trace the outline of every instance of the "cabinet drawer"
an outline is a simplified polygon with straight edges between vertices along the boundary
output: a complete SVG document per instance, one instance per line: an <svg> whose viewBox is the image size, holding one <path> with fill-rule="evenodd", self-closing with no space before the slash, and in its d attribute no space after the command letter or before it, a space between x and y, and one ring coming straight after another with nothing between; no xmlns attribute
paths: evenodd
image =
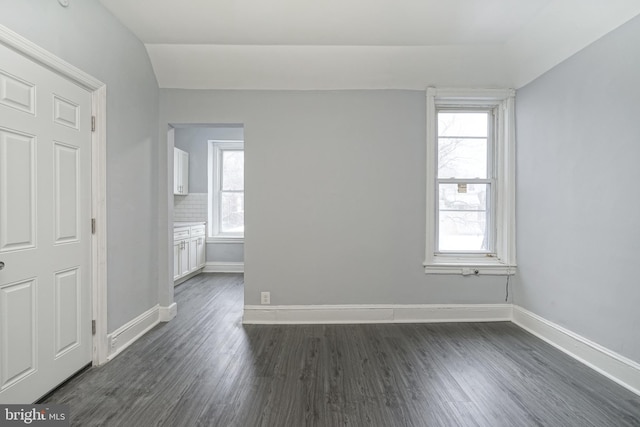
<svg viewBox="0 0 640 427"><path fill-rule="evenodd" d="M189 228L181 228L179 229L174 229L174 241L177 240L186 239L184 238L189 238L190 234Z"/></svg>
<svg viewBox="0 0 640 427"><path fill-rule="evenodd" d="M192 237L204 236L205 234L205 226L203 225L200 225L196 226L192 226L190 232Z"/></svg>

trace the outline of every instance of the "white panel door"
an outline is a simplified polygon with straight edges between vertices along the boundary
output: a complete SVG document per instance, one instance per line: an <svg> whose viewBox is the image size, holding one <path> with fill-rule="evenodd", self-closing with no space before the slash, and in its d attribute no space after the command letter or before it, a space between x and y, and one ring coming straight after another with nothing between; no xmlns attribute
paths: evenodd
<svg viewBox="0 0 640 427"><path fill-rule="evenodd" d="M0 44L0 261L5 265L0 271L0 403L30 403L41 397L90 362L92 358L90 258L91 160L91 93Z"/></svg>

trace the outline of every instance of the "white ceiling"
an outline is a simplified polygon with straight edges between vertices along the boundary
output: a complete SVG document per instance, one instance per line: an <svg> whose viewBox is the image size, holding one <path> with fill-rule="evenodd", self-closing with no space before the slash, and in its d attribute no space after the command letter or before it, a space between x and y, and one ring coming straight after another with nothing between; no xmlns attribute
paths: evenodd
<svg viewBox="0 0 640 427"><path fill-rule="evenodd" d="M640 1L635 0L259 0L100 0L104 5L145 43L160 86L176 88L226 89L423 89L429 85L452 86L522 86L579 50L640 13Z"/></svg>
<svg viewBox="0 0 640 427"><path fill-rule="evenodd" d="M103 0L104 4L145 43L251 45L442 45L468 43L502 43L553 0L312 0L184 0L180 1L150 0Z"/></svg>

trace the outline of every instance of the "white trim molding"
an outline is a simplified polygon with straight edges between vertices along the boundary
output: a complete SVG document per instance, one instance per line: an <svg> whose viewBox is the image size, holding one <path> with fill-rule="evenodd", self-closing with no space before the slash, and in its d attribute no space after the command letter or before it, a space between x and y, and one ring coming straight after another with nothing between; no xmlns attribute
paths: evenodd
<svg viewBox="0 0 640 427"><path fill-rule="evenodd" d="M207 262L204 268L203 273L244 273L244 262Z"/></svg>
<svg viewBox="0 0 640 427"><path fill-rule="evenodd" d="M230 237L226 236L224 237L220 236L217 236L213 237L207 237L206 239L206 243L209 244L243 244L244 242L244 237Z"/></svg>
<svg viewBox="0 0 640 427"><path fill-rule="evenodd" d="M428 87L426 93L426 207L425 260L423 264L426 274L462 274L511 275L516 271L515 219L515 89L488 89L442 88ZM437 124L439 108L465 109L472 108L491 109L495 115L493 129L491 163L494 167L488 179L492 182L491 227L493 246L490 254L469 252L447 253L437 251L438 229L437 221L438 209L437 173L438 167L438 143Z"/></svg>
<svg viewBox="0 0 640 427"><path fill-rule="evenodd" d="M447 322L478 322L511 321L511 304L455 304L442 305L428 304L406 305L382 305L244 305L243 324L349 324L372 323L424 323Z"/></svg>
<svg viewBox="0 0 640 427"><path fill-rule="evenodd" d="M0 43L12 48L26 57L47 67L62 76L85 88L92 93L92 114L95 118L95 130L92 134L91 186L92 208L92 215L96 222L96 232L92 236L92 312L91 316L96 323L96 332L93 336L92 362L95 366L107 362L108 347L107 326L107 247L106 192L106 140L107 118L106 113L107 89L104 83L25 38L19 34L0 24Z"/></svg>
<svg viewBox="0 0 640 427"><path fill-rule="evenodd" d="M160 306L156 305L150 309L125 324L108 335L109 351L107 360L110 361L136 341L160 322Z"/></svg>
<svg viewBox="0 0 640 427"><path fill-rule="evenodd" d="M107 269L107 186L106 173L107 167L106 132L107 124L106 107L107 89L105 85L93 91L93 114L95 118L95 130L92 134L92 210L96 225L96 230L92 241L93 309L93 318L96 322L96 332L94 339L93 365L100 365L107 361L108 346L107 333L108 322Z"/></svg>
<svg viewBox="0 0 640 427"><path fill-rule="evenodd" d="M135 342L154 327L162 322L167 322L173 319L177 313L177 304L174 302L168 307L157 305L138 316L108 335L108 344L109 351L107 361L110 361Z"/></svg>
<svg viewBox="0 0 640 427"><path fill-rule="evenodd" d="M425 266L425 272L428 274L453 274L465 276L476 275L474 276L487 275L501 276L508 275L514 275L516 271L515 265L511 266L491 264L485 265L478 263L472 266L462 266L458 264L443 264L431 265Z"/></svg>
<svg viewBox="0 0 640 427"><path fill-rule="evenodd" d="M19 34L0 24L0 42L11 47L26 56L44 65L58 73L92 91L104 86L104 83L46 50L27 39Z"/></svg>
<svg viewBox="0 0 640 427"><path fill-rule="evenodd" d="M575 359L636 394L640 396L640 364L633 361L554 323L535 314L515 304L513 308L513 315L512 322Z"/></svg>
<svg viewBox="0 0 640 427"><path fill-rule="evenodd" d="M177 303L175 302L171 304L171 305L167 307L159 306L159 321L162 322L168 322L172 320L177 314Z"/></svg>

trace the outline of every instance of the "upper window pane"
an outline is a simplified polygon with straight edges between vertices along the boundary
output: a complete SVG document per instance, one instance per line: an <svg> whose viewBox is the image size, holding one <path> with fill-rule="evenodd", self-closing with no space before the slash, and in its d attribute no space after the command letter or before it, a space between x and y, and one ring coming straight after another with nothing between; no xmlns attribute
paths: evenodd
<svg viewBox="0 0 640 427"><path fill-rule="evenodd" d="M438 136L461 137L488 137L488 112L438 112Z"/></svg>
<svg viewBox="0 0 640 427"><path fill-rule="evenodd" d="M487 178L487 139L481 139L477 138L469 139L444 137L438 139L438 178L442 179L453 178Z"/></svg>
<svg viewBox="0 0 640 427"><path fill-rule="evenodd" d="M234 150L224 150L222 153L222 181L221 186L223 191L240 191L244 190L244 151Z"/></svg>
<svg viewBox="0 0 640 427"><path fill-rule="evenodd" d="M485 111L477 112L440 111L438 115L438 179L457 178L478 178L485 179L488 175L488 123L489 113Z"/></svg>

